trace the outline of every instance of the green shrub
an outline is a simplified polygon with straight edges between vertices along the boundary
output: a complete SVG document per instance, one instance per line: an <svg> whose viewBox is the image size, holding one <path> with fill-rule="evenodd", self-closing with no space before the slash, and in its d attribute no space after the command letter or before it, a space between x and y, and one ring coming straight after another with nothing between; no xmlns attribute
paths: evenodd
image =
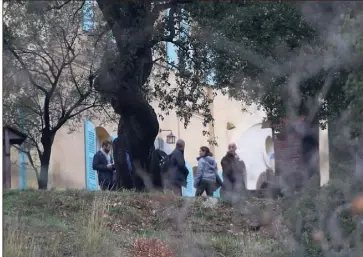
<svg viewBox="0 0 363 257"><path fill-rule="evenodd" d="M326 186L319 188L308 186L298 193L282 199L283 214L285 218L297 244L297 251L303 256L315 257L328 256L345 256L351 256L358 251L357 246L358 240L362 245L363 239L363 230L357 226L359 221L357 216L353 215L351 211L351 202L358 192L363 192L363 183L352 178L348 178L344 180L340 179L331 180ZM360 236L356 237L359 232Z"/></svg>

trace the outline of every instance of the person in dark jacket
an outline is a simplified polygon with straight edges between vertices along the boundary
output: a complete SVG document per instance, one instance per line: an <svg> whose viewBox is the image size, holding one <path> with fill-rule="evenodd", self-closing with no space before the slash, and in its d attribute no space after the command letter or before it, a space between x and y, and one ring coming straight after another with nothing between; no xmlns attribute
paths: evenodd
<svg viewBox="0 0 363 257"><path fill-rule="evenodd" d="M168 173L167 177L166 188L167 189L171 190L174 194L181 196L182 194L182 187L186 187L187 183L187 177L189 173L189 172L185 165L184 152L185 147L185 143L183 140L179 139L176 143L176 147L174 151L171 153L170 158L170 165L168 169Z"/></svg>
<svg viewBox="0 0 363 257"><path fill-rule="evenodd" d="M233 194L240 195L246 188L246 168L244 162L239 160L239 158L236 152L236 148L237 150L236 144L232 143L228 145L228 151L226 155L221 160L223 180L223 187L221 191L222 195L228 198Z"/></svg>
<svg viewBox="0 0 363 257"><path fill-rule="evenodd" d="M197 189L195 197L200 196L206 191L207 196L213 196L214 191L215 191L222 185L222 181L218 175L217 168L217 164L213 156L208 147L202 146L199 153L200 156L197 158L198 162L197 172L194 181L194 187Z"/></svg>
<svg viewBox="0 0 363 257"><path fill-rule="evenodd" d="M96 152L96 153L93 158L93 169L97 171L99 184L102 191L103 190L111 190L114 188L114 184L113 175L115 169L112 157L110 153L112 147L112 143L110 141L106 140L102 143L102 146L100 150Z"/></svg>

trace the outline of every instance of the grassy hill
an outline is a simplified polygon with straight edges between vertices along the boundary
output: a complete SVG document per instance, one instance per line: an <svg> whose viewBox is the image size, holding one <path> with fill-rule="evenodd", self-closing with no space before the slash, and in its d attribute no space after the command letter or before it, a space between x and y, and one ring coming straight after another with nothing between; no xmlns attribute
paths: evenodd
<svg viewBox="0 0 363 257"><path fill-rule="evenodd" d="M210 257L271 256L291 256L284 230L279 217L277 205L267 200L249 199L238 210L222 203L212 206L208 205L205 198L196 199L192 198L180 198L163 194L138 194L127 192L112 193L77 191L40 191L34 190L18 191L4 191L3 200L4 224L4 257L57 257L64 256L87 257L151 257L185 256L192 257ZM257 231L251 231L257 224L264 225Z"/></svg>

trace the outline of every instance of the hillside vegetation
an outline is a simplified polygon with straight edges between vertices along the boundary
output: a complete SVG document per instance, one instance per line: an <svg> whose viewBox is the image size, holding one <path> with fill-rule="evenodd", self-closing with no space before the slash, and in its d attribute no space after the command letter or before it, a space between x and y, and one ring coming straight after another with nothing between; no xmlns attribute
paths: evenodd
<svg viewBox="0 0 363 257"><path fill-rule="evenodd" d="M163 194L139 194L128 192L109 193L78 191L40 191L34 190L18 191L13 190L4 192L3 200L4 222L4 257L58 257L62 256L89 257L144 257L151 256L156 257L183 256L204 257L277 256L291 256L288 241L279 217L279 211L276 204L268 200L259 200L253 198L246 200L242 209L238 211L219 201L214 207L206 199L180 198ZM261 228L255 226L262 223Z"/></svg>

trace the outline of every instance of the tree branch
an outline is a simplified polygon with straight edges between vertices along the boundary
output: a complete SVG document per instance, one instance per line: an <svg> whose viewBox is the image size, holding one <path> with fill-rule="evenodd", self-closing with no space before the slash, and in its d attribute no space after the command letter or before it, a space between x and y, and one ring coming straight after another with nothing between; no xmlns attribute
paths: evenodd
<svg viewBox="0 0 363 257"><path fill-rule="evenodd" d="M115 122L116 123L118 123L118 120L116 120L113 118L111 116L105 108L104 106L101 106L103 110L109 118L111 120Z"/></svg>
<svg viewBox="0 0 363 257"><path fill-rule="evenodd" d="M76 79L74 73L73 68L71 63L70 65L69 69L70 67L71 79L72 81L77 90L77 92L78 92L81 97L82 95L82 93L79 87L79 84Z"/></svg>
<svg viewBox="0 0 363 257"><path fill-rule="evenodd" d="M55 68L58 70L58 67L54 59L46 50L41 43L41 42L38 41L40 40L36 40L37 45L40 47L44 54L48 56L48 57L51 61ZM55 78L55 74L52 68L51 70L53 78L54 76ZM53 67L52 65L51 67Z"/></svg>
<svg viewBox="0 0 363 257"><path fill-rule="evenodd" d="M9 43L5 36L4 37L4 44L18 61L21 65L23 69L26 73L32 85L34 86L41 91L46 95L48 95L48 93L46 89L35 82L32 75L28 69L26 65L22 59L16 52L15 48ZM7 31L9 30L7 26L5 24L4 26L4 30ZM5 31L4 33L6 33Z"/></svg>
<svg viewBox="0 0 363 257"><path fill-rule="evenodd" d="M51 65L47 59L45 57L38 53L34 51L24 50L18 50L25 54L31 54L37 56L43 60L47 65L49 67L49 71L51 72L53 77L55 77L55 75L53 69L53 65ZM48 54L47 56L49 57ZM49 76L48 77L50 80ZM52 59L51 60L52 62Z"/></svg>
<svg viewBox="0 0 363 257"><path fill-rule="evenodd" d="M52 6L46 9L46 11L56 10L60 10L61 9L66 5L72 1L73 0L67 0L62 3L63 4Z"/></svg>
<svg viewBox="0 0 363 257"><path fill-rule="evenodd" d="M168 36L164 36L159 38L153 39L151 42L151 46L153 46L158 43L162 41L173 41L173 40L175 37L176 33L175 29L175 25L174 14L176 13L177 7L176 1L173 1L169 3L172 4L170 8L168 19L166 25L167 32L168 30L170 34Z"/></svg>
<svg viewBox="0 0 363 257"><path fill-rule="evenodd" d="M80 6L75 12L73 15L72 23L73 22L74 22L76 16L79 11L83 9L81 8L83 8L85 4L85 0L83 0Z"/></svg>
<svg viewBox="0 0 363 257"><path fill-rule="evenodd" d="M30 164L31 164L32 167L36 175L37 181L39 181L39 172L35 165L35 164L32 157L30 153L30 151L26 151L20 147L19 147L15 145L13 145L17 150L22 152L26 154Z"/></svg>
<svg viewBox="0 0 363 257"><path fill-rule="evenodd" d="M103 105L96 105L96 101L94 101L94 103L76 112L72 114L68 117L68 120L73 118L78 115L87 110L98 107L100 107Z"/></svg>
<svg viewBox="0 0 363 257"><path fill-rule="evenodd" d="M93 104L77 112L76 114L72 114L73 111L78 107L79 107L84 100L88 98L87 97L91 95L93 88L93 81L90 80L90 84L91 84L88 91L84 94L80 95L80 98L70 107L68 111L65 112L64 116L60 118L57 125L52 129L52 133L54 133L62 126L71 118L86 110L94 107L94 105Z"/></svg>

